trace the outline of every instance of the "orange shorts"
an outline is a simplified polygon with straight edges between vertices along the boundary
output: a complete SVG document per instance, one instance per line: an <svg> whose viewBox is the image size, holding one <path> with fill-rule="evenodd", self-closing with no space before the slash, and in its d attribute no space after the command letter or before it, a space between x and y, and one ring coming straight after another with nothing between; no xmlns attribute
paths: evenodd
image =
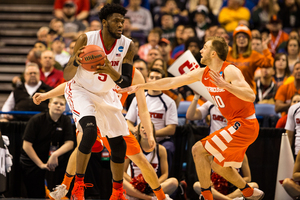
<svg viewBox="0 0 300 200"><path fill-rule="evenodd" d="M253 143L256 139L258 135L259 131L259 125L257 119L238 119L235 121L228 123L228 126L213 133L205 138L201 140L203 146L210 154L214 156L214 161L218 164L224 167L230 167L240 168L242 164L243 158L244 160L244 155L249 145Z"/></svg>
<svg viewBox="0 0 300 200"><path fill-rule="evenodd" d="M123 136L123 137L125 141L127 146L126 155L127 156L135 155L141 152L141 149L139 144L134 135L129 131L130 133L131 134L127 136ZM110 154L111 154L111 150L110 146L106 137L101 137L102 140L105 147L106 147Z"/></svg>

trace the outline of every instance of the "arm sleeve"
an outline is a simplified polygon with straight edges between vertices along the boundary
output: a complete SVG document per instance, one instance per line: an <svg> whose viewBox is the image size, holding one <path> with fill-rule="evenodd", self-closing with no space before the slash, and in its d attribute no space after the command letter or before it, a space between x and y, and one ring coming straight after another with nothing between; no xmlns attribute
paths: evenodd
<svg viewBox="0 0 300 200"><path fill-rule="evenodd" d="M15 105L14 96L13 92L11 92L9 96L5 102L2 108L2 111L5 112L12 111Z"/></svg>
<svg viewBox="0 0 300 200"><path fill-rule="evenodd" d="M115 81L115 82L119 87L123 88L131 86L133 77L133 67L132 65L127 63L123 63L122 66L122 73L119 80Z"/></svg>
<svg viewBox="0 0 300 200"><path fill-rule="evenodd" d="M136 122L137 120L138 110L136 97L135 96L131 103L127 113L125 117L125 119L126 119L132 122Z"/></svg>
<svg viewBox="0 0 300 200"><path fill-rule="evenodd" d="M172 100L170 106L169 106L167 111L166 114L166 125L175 124L177 125L178 123L178 117L177 108L174 100Z"/></svg>
<svg viewBox="0 0 300 200"><path fill-rule="evenodd" d="M285 127L286 130L293 131L295 130L295 123L293 115L294 115L295 109L296 108L294 104L293 106L291 106L288 112L287 117L287 121ZM295 105L299 106L298 104Z"/></svg>

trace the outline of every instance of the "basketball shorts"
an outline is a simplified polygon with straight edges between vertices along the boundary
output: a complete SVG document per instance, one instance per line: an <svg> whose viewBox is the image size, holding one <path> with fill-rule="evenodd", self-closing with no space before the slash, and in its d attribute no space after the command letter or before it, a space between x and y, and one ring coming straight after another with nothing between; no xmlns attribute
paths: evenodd
<svg viewBox="0 0 300 200"><path fill-rule="evenodd" d="M256 118L252 119L238 119L229 123L225 128L216 131L205 138L201 140L203 146L210 154L214 156L214 161L218 164L224 167L228 167L230 166L236 168L240 168L246 151L249 145L253 143L256 139L258 135L259 131L259 126L258 122Z"/></svg>
<svg viewBox="0 0 300 200"><path fill-rule="evenodd" d="M101 131L101 136L111 138L121 136L129 136L129 131L128 126L124 117L122 113L122 106L116 92L115 93L112 89L107 92L96 94L92 93L86 89L82 87L73 80L72 80L67 83L65 90L65 97L68 103L73 115L74 121L78 130L82 132L82 128L80 126L79 121L82 117L87 116L94 116L96 119L97 126Z"/></svg>

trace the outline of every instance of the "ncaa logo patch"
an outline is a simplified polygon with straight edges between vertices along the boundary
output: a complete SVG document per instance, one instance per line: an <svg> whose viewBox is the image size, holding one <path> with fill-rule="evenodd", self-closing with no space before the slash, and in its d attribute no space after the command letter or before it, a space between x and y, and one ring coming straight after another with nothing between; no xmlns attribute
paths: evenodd
<svg viewBox="0 0 300 200"><path fill-rule="evenodd" d="M124 47L122 46L121 45L118 49L118 51L123 52Z"/></svg>

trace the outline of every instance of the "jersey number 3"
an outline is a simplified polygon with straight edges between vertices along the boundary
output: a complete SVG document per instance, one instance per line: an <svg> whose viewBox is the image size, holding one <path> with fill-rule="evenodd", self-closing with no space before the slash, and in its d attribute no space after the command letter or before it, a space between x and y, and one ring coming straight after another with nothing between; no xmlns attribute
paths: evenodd
<svg viewBox="0 0 300 200"><path fill-rule="evenodd" d="M216 96L212 96L213 99L216 103L219 108L224 108L225 106L225 105L221 97L217 95Z"/></svg>
<svg viewBox="0 0 300 200"><path fill-rule="evenodd" d="M99 80L103 82L105 82L107 79L107 74L102 74L102 73L98 75L98 80Z"/></svg>

